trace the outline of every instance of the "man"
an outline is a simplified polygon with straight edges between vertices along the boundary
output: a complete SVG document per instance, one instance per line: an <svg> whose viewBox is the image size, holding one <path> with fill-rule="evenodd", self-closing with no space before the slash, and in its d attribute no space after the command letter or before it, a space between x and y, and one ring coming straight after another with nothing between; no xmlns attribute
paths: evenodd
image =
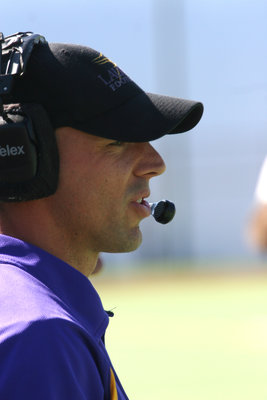
<svg viewBox="0 0 267 400"><path fill-rule="evenodd" d="M163 173L165 169L164 161L149 142L164 135L184 132L194 127L200 120L203 110L201 103L145 93L114 63L97 51L83 46L60 44L48 44L41 41L34 45L22 75L17 77L11 90L2 95L3 102L2 127L3 135L25 115L29 130L28 147L34 142L31 159L37 166L32 177L16 182L17 176L7 163L19 162L19 158L24 156L26 146L2 143L2 169L7 168L0 184L0 299L1 304L0 315L0 399L65 399L104 399L128 399L110 362L104 344L104 336L108 323L108 313L103 310L102 303L87 277L93 272L100 252L127 252L135 250L141 243L140 221L151 214L147 199L150 195L149 180Z"/></svg>
<svg viewBox="0 0 267 400"><path fill-rule="evenodd" d="M254 204L253 210L250 217L249 225L248 234L251 244L263 253L267 253L267 156L263 163L261 168L256 186Z"/></svg>

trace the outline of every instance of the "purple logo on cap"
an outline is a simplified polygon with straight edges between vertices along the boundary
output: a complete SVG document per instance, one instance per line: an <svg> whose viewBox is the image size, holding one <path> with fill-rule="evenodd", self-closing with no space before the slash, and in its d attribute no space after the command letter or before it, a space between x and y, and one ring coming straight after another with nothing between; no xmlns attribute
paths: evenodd
<svg viewBox="0 0 267 400"><path fill-rule="evenodd" d="M103 65L109 63L113 65L114 66L106 70L104 74L99 74L98 77L105 85L112 89L112 91L116 91L118 89L123 85L129 82L131 82L131 80L116 64L106 57L101 53L100 52L99 56L92 60L92 62L97 64L99 65Z"/></svg>

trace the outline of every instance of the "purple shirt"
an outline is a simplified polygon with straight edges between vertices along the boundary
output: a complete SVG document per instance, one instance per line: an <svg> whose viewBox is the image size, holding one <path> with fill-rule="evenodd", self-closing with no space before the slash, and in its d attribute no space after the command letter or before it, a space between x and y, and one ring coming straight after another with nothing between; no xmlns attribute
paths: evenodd
<svg viewBox="0 0 267 400"><path fill-rule="evenodd" d="M66 263L37 247L11 237L0 235L0 395L0 399L7 400L23 399L32 400L126 400L127 397L115 373L102 340L108 325L108 317L103 308L100 298L90 282L84 275Z"/></svg>

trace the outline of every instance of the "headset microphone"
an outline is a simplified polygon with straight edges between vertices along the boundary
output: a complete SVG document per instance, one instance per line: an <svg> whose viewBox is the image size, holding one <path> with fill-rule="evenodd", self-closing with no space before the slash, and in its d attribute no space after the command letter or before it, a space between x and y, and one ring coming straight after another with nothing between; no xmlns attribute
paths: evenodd
<svg viewBox="0 0 267 400"><path fill-rule="evenodd" d="M160 223L165 224L169 223L173 218L176 212L174 203L171 202L167 200L160 200L162 201L151 203L149 203L151 210L151 214L155 219L156 221Z"/></svg>

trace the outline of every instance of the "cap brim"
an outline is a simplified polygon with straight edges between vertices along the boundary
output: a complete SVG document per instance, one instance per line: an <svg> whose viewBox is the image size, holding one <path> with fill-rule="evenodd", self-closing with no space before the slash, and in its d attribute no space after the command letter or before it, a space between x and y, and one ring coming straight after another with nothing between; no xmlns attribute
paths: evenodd
<svg viewBox="0 0 267 400"><path fill-rule="evenodd" d="M110 139L132 142L143 142L155 140L167 134L173 134L185 132L195 127L202 117L203 111L203 104L200 102L142 92L141 93L122 104L119 107L111 109L107 112L87 121L83 120L75 123L75 127L86 132Z"/></svg>

